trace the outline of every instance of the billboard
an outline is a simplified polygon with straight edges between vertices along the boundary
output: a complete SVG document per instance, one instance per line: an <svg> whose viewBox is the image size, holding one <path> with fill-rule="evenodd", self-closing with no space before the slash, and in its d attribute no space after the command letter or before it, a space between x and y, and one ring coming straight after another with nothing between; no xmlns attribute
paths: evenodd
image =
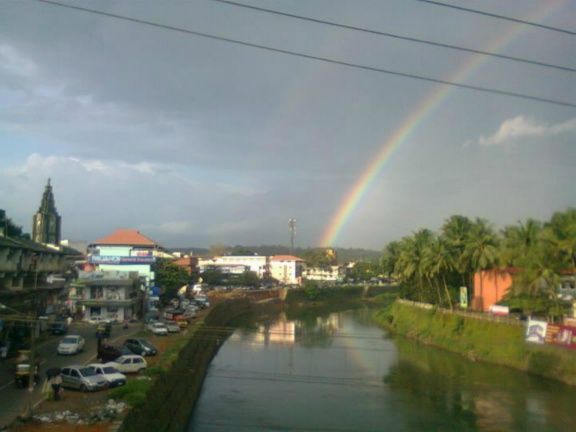
<svg viewBox="0 0 576 432"><path fill-rule="evenodd" d="M122 265L147 264L151 264L155 262L155 258L152 256L133 256L125 257L113 256L109 256L91 255L88 259L91 264L110 265Z"/></svg>
<svg viewBox="0 0 576 432"><path fill-rule="evenodd" d="M576 349L576 327L569 326L565 325L553 324L548 324L545 339L545 343L550 344L557 345L572 349Z"/></svg>
<svg viewBox="0 0 576 432"><path fill-rule="evenodd" d="M546 336L548 323L546 321L536 320L530 318L527 323L525 339L527 343L528 342L540 344L544 344Z"/></svg>
<svg viewBox="0 0 576 432"><path fill-rule="evenodd" d="M460 305L461 308L467 308L468 306L468 298L467 287L460 287L459 295Z"/></svg>

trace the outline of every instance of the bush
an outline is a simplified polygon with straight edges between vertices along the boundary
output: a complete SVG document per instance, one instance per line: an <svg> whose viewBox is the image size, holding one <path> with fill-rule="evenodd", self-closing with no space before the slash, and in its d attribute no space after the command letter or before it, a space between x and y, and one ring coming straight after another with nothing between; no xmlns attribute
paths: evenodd
<svg viewBox="0 0 576 432"><path fill-rule="evenodd" d="M152 384L151 379L136 379L127 382L125 386L114 389L110 392L110 397L113 399L118 399L124 401L132 407L136 407L141 405L145 402L147 393Z"/></svg>

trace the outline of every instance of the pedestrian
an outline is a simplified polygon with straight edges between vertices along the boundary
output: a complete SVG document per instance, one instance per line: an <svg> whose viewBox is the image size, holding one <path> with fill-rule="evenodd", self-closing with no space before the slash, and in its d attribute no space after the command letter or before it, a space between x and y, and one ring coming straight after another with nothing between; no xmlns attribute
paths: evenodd
<svg viewBox="0 0 576 432"><path fill-rule="evenodd" d="M56 401L60 400L60 393L61 389L62 379L60 374L58 374L51 378L51 385L53 392L53 399Z"/></svg>
<svg viewBox="0 0 576 432"><path fill-rule="evenodd" d="M38 385L39 384L41 380L40 375L40 361L38 360L37 359L35 363L33 375L34 385Z"/></svg>
<svg viewBox="0 0 576 432"><path fill-rule="evenodd" d="M7 358L8 347L6 343L1 343L0 348L0 360L3 361Z"/></svg>

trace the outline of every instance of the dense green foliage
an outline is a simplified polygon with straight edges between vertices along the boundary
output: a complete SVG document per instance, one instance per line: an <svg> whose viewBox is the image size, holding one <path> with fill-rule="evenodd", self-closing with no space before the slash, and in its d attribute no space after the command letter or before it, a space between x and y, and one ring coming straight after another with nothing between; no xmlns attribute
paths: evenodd
<svg viewBox="0 0 576 432"><path fill-rule="evenodd" d="M544 223L530 219L513 226L507 226L499 234L488 221L478 218L474 220L458 215L453 216L446 220L438 234L424 228L398 241L392 242L385 248L381 261L384 272L394 276L402 284L401 294L403 298L431 303L452 308L459 285L471 287L474 273L490 269L517 268L518 272L509 295L509 300L519 297L525 299L522 303L528 311L535 308L525 302L527 298L535 300L536 305L547 304L546 313L553 317L555 312L564 310L555 293L562 273L576 273L576 209L572 209L555 213L550 220ZM481 294L483 280L481 276L480 287L475 287Z"/></svg>
<svg viewBox="0 0 576 432"><path fill-rule="evenodd" d="M529 344L524 342L524 327L518 323L508 323L470 317L438 309L428 310L396 302L376 314L376 321L399 334L464 355L471 359L504 365L571 384L576 384L576 352L559 347Z"/></svg>
<svg viewBox="0 0 576 432"><path fill-rule="evenodd" d="M195 278L189 275L188 274L185 269L177 265L166 259L160 259L155 262L153 269L155 273L155 284L161 288L161 297L165 300L175 297L178 291L183 286L194 282Z"/></svg>

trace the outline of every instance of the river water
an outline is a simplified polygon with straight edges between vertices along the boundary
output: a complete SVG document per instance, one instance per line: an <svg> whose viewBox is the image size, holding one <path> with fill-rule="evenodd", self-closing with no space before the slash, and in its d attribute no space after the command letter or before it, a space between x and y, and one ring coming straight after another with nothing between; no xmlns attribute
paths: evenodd
<svg viewBox="0 0 576 432"><path fill-rule="evenodd" d="M255 321L237 331L226 341L213 361L188 429L195 432L234 431L488 431L576 431L576 388L534 377L506 368L468 361L460 356L426 346L401 338L390 338L386 332L371 323L369 310L357 310L321 316L309 316L303 319L289 319L283 314L263 322Z"/></svg>

